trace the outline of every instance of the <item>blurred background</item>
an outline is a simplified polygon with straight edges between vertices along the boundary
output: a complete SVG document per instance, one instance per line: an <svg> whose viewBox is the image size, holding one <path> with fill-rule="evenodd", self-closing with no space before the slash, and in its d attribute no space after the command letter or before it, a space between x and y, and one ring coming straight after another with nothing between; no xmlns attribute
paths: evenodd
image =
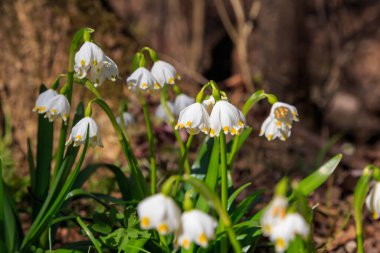
<svg viewBox="0 0 380 253"><path fill-rule="evenodd" d="M136 116L139 126L131 126L129 133L141 164L147 167L147 145L141 110L136 98L124 87L125 79L130 74L132 55L144 46L149 46L156 50L162 59L171 62L182 76L179 86L188 94L194 96L202 85L212 78L228 93L232 102L241 107L252 92L259 89L276 94L279 100L296 105L302 120L294 126L291 138L286 142L277 141L270 142L258 137L260 126L271 108L266 102L262 102L247 116L248 124L254 128L253 134L237 160L234 176L236 185L252 181L252 189L271 188L284 174L299 179L310 173L329 157L337 153L344 153L343 162L327 185L312 196L310 205L320 203L316 210L315 241L321 252L355 252L355 232L351 216L352 193L358 177L367 163L380 164L380 1L372 0L180 0L133 1L122 0L2 0L0 6L0 151L6 159L8 181L17 190L27 184L27 137L35 144L37 115L31 112L41 83L50 85L57 75L66 71L70 41L74 33L83 26L95 28L94 39L111 58L118 64L121 78L115 83L107 82L99 88L116 113L121 100L128 98L130 111ZM105 115L95 110L95 116L101 126L105 148L92 150L91 161L123 162L113 131ZM155 121L155 130L159 148L158 162L163 170L175 170L177 162L172 154L176 149L173 136L163 123ZM373 222L366 229L366 252L380 252L379 224ZM91 97L87 91L79 87L75 89L74 102ZM158 96L150 96L152 115L159 101ZM17 191L21 200L27 192Z"/></svg>

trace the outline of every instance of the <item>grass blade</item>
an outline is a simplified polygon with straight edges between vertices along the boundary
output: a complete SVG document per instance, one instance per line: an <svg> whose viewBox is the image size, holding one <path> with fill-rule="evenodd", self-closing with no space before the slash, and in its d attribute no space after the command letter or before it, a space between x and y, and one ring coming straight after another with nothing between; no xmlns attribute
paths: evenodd
<svg viewBox="0 0 380 253"><path fill-rule="evenodd" d="M98 252L99 253L103 253L102 249L101 248L101 244L94 236L87 226L82 220L79 216L75 219L84 231L86 234L90 239L93 244Z"/></svg>

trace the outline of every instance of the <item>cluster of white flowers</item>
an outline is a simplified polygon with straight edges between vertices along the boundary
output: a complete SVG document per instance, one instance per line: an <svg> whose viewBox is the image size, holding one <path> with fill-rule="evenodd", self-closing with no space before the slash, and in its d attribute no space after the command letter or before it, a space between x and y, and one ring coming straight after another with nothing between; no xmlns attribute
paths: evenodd
<svg viewBox="0 0 380 253"><path fill-rule="evenodd" d="M160 194L156 194L145 199L138 205L137 210L140 221L141 229L156 229L160 234L165 235L169 233L175 233L179 245L186 249L190 248L191 243L193 242L203 247L207 247L209 240L214 238L217 221L212 217L207 214L195 209L181 213L180 209L173 199L161 193Z"/></svg>
<svg viewBox="0 0 380 253"><path fill-rule="evenodd" d="M138 88L143 90L152 89L158 90L162 88L166 84L171 84L171 85L175 84L175 79L180 79L180 77L177 73L174 67L170 64L161 60L157 60L153 65L151 71L150 71L144 67L139 67L128 77L126 81L129 89L136 89Z"/></svg>
<svg viewBox="0 0 380 253"><path fill-rule="evenodd" d="M309 234L309 226L305 220L300 214L296 213L287 213L287 206L288 204L286 198L282 197L275 197L263 214L261 218L261 222L263 235L268 236L275 246L276 252L282 253L287 249L289 242L295 239L296 235L306 238Z"/></svg>
<svg viewBox="0 0 380 253"><path fill-rule="evenodd" d="M37 100L33 109L34 112L37 112L41 114L45 114L45 117L48 117L50 122L51 122L56 118L60 116L64 120L65 124L70 113L70 105L67 99L64 95L58 94L55 90L51 89L48 89L40 94L37 99Z"/></svg>
<svg viewBox="0 0 380 253"><path fill-rule="evenodd" d="M372 189L368 195L366 199L366 205L368 209L372 214L372 217L375 219L379 219L380 217L380 182L376 182Z"/></svg>
<svg viewBox="0 0 380 253"><path fill-rule="evenodd" d="M225 100L221 100L215 103L215 99L210 97L206 102L206 100L201 103L193 103L182 110L179 114L178 122L176 125L176 129L186 129L189 134L196 134L202 132L208 134L212 137L219 136L221 130L226 134L236 135L241 133L246 126L246 120L242 112L236 107L227 101ZM208 107L212 107L213 106L210 116L207 110Z"/></svg>
<svg viewBox="0 0 380 253"><path fill-rule="evenodd" d="M92 42L85 42L79 50L75 55L75 64L74 69L78 78L83 78L87 76L94 84L95 87L100 86L107 79L115 81L119 73L118 68L116 64L112 59L105 55L101 48Z"/></svg>
<svg viewBox="0 0 380 253"><path fill-rule="evenodd" d="M178 95L175 99L174 103L172 102L167 102L167 106L170 111L174 116L178 116L181 111L188 106L194 103L195 99L183 93ZM168 122L168 116L162 104L160 104L157 108L155 113L156 117L164 121L164 122Z"/></svg>
<svg viewBox="0 0 380 253"><path fill-rule="evenodd" d="M293 121L299 121L297 109L295 107L285 103L279 102L275 102L272 106L270 114L263 123L261 127L260 136L264 136L270 141L278 138L283 141L290 137L292 125Z"/></svg>

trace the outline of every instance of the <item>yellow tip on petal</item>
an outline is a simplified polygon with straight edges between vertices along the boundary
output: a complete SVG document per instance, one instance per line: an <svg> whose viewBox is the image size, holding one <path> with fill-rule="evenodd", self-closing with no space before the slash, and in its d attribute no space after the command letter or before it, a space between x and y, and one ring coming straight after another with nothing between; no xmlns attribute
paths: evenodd
<svg viewBox="0 0 380 253"><path fill-rule="evenodd" d="M176 78L179 80L181 80L181 75L180 74L176 74Z"/></svg>
<svg viewBox="0 0 380 253"><path fill-rule="evenodd" d="M186 249L189 249L190 247L190 241L186 238L182 240L182 247Z"/></svg>
<svg viewBox="0 0 380 253"><path fill-rule="evenodd" d="M145 89L145 87L146 89L148 85L146 84L148 83L144 83L140 86Z"/></svg>
<svg viewBox="0 0 380 253"><path fill-rule="evenodd" d="M239 127L242 127L244 125L242 121L240 119L238 123Z"/></svg>
<svg viewBox="0 0 380 253"><path fill-rule="evenodd" d="M75 138L76 142L78 140L82 140L82 136L81 135L77 135Z"/></svg>
<svg viewBox="0 0 380 253"><path fill-rule="evenodd" d="M284 249L286 245L286 243L284 239L280 238L278 238L277 240L276 238L275 245L277 249Z"/></svg>
<svg viewBox="0 0 380 253"><path fill-rule="evenodd" d="M82 65L80 66L85 66L85 60L83 58L80 63Z"/></svg>
<svg viewBox="0 0 380 253"><path fill-rule="evenodd" d="M143 229L144 229L150 226L150 219L147 217L143 217L141 220L140 224Z"/></svg>
<svg viewBox="0 0 380 253"><path fill-rule="evenodd" d="M174 78L169 78L168 83L169 84L174 84L175 82Z"/></svg>
<svg viewBox="0 0 380 253"><path fill-rule="evenodd" d="M378 213L374 212L372 215L373 220L374 219L378 219L379 217Z"/></svg>
<svg viewBox="0 0 380 253"><path fill-rule="evenodd" d="M191 121L187 121L186 123L186 127L191 127L191 123L192 125Z"/></svg>
<svg viewBox="0 0 380 253"><path fill-rule="evenodd" d="M155 83L154 86L155 89L160 89L160 85L157 83Z"/></svg>
<svg viewBox="0 0 380 253"><path fill-rule="evenodd" d="M210 135L211 137L215 136L215 130L211 128L210 131Z"/></svg>
<svg viewBox="0 0 380 253"><path fill-rule="evenodd" d="M232 135L236 135L237 134L237 130L234 128L232 128L231 133Z"/></svg>
<svg viewBox="0 0 380 253"><path fill-rule="evenodd" d="M201 246L206 246L208 243L208 241L206 236L203 232L201 235L200 233L199 239L198 237L199 243Z"/></svg>
<svg viewBox="0 0 380 253"><path fill-rule="evenodd" d="M269 134L267 138L270 142L273 138L273 135L271 134Z"/></svg>
<svg viewBox="0 0 380 253"><path fill-rule="evenodd" d="M160 224L157 229L160 234L167 234L169 231L169 227L165 224Z"/></svg>

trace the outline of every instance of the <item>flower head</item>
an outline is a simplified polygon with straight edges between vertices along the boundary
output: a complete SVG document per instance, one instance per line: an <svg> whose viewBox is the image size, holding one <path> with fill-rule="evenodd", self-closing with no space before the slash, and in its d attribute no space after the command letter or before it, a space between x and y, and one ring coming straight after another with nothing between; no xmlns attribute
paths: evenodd
<svg viewBox="0 0 380 253"><path fill-rule="evenodd" d="M276 196L272 201L261 217L261 221L262 229L264 235L267 236L271 235L273 231L273 227L277 225L280 221L284 219L286 215L286 210L288 203L285 197Z"/></svg>
<svg viewBox="0 0 380 253"><path fill-rule="evenodd" d="M285 103L279 102L275 102L272 107L270 114L267 118L263 123L261 129L260 136L266 135L264 136L270 141L278 138L284 141L291 136L291 130L293 121L299 121L297 109L293 106Z"/></svg>
<svg viewBox="0 0 380 253"><path fill-rule="evenodd" d="M168 123L169 122L169 118L167 114L163 105L161 103L157 108L155 112L155 116L163 121ZM173 113L174 109L174 107L172 103L171 102L167 102L167 106L169 110Z"/></svg>
<svg viewBox="0 0 380 253"><path fill-rule="evenodd" d="M41 114L47 112L49 103L50 100L57 95L57 93L56 91L52 89L48 89L40 94L37 99L35 105L33 109L33 112L37 112Z"/></svg>
<svg viewBox="0 0 380 253"><path fill-rule="evenodd" d="M106 57L104 53L101 48L94 43L92 42L85 42L81 47L77 53L75 55L75 66L74 68L78 77L80 78L84 78L91 67L98 67L99 64L103 64L103 63L106 59Z"/></svg>
<svg viewBox="0 0 380 253"><path fill-rule="evenodd" d="M206 109L205 108L201 103L193 103L187 107L182 110L179 115L178 123L176 124L175 129L180 129L185 128L189 134L196 134L200 132L208 133L210 126L210 119Z"/></svg>
<svg viewBox="0 0 380 253"><path fill-rule="evenodd" d="M179 76L176 71L174 67L170 64L164 61L159 60L154 63L152 67L151 72L152 74L162 88L165 84L175 84L175 79L179 79Z"/></svg>
<svg viewBox="0 0 380 253"><path fill-rule="evenodd" d="M67 139L66 145L71 145L69 144L74 143L74 146L78 146L85 143L87 134L87 130L88 128L89 132L88 134L90 143L95 146L96 145L103 147L102 143L99 129L95 121L90 117L85 117L79 121L72 129L71 133L68 140Z"/></svg>
<svg viewBox="0 0 380 253"><path fill-rule="evenodd" d="M122 116L123 116L123 122L125 127L127 127L129 125L134 123L135 121L133 115L127 112L124 112ZM120 117L117 117L116 120L119 125L121 124L121 120Z"/></svg>
<svg viewBox="0 0 380 253"><path fill-rule="evenodd" d="M309 226L305 220L300 214L296 213L291 213L286 215L286 217L279 222L274 226L273 231L270 236L270 239L275 243L276 252L284 252L287 248L290 241L295 239L295 235L299 235L303 238L306 238L309 233Z"/></svg>
<svg viewBox="0 0 380 253"><path fill-rule="evenodd" d="M180 218L181 212L179 208L173 199L164 195L160 193L149 197L145 199L137 205L137 209L138 215L140 219L140 225L142 229L150 229L155 228L161 234L165 235L169 233L178 229L180 225Z"/></svg>
<svg viewBox="0 0 380 253"><path fill-rule="evenodd" d="M208 97L210 98L203 100L202 104L203 103L206 106L207 110L211 110L212 108L215 104L215 99L212 95L210 96Z"/></svg>
<svg viewBox="0 0 380 253"><path fill-rule="evenodd" d="M143 90L150 89L160 89L161 87L154 77L153 76L150 71L143 67L138 67L127 79L127 84L129 89L135 88L139 88Z"/></svg>
<svg viewBox="0 0 380 253"><path fill-rule="evenodd" d="M216 102L212 110L210 117L210 137L219 136L220 131L224 131L225 134L231 133L231 135L240 134L243 128L246 127L246 121L244 116L242 112L237 108L229 102L224 100L219 100L221 101Z"/></svg>
<svg viewBox="0 0 380 253"><path fill-rule="evenodd" d="M174 113L175 115L179 115L179 114L183 109L192 104L196 101L195 100L193 97L188 96L184 94L180 94L175 98L174 105Z"/></svg>
<svg viewBox="0 0 380 253"><path fill-rule="evenodd" d="M209 240L214 238L215 233L215 229L217 225L217 221L212 217L207 214L202 212L198 210L192 210L183 213L181 218L182 224L182 233L179 237L178 241L181 246L186 249L189 249L191 242L194 242L199 245L203 247L207 247Z"/></svg>
<svg viewBox="0 0 380 253"><path fill-rule="evenodd" d="M65 123L66 123L68 116L70 113L70 106L69 102L65 96L60 94L53 97L48 101L47 108L46 117L48 117L50 122L51 122L56 118L60 116L61 116Z"/></svg>
<svg viewBox="0 0 380 253"><path fill-rule="evenodd" d="M368 195L366 199L366 205L368 209L372 214L373 218L376 219L380 218L380 182L376 182L372 189Z"/></svg>
<svg viewBox="0 0 380 253"><path fill-rule="evenodd" d="M105 61L104 61L96 66L92 67L90 72L91 74L89 79L93 82L95 87L97 87L103 84L103 82L107 79L113 81L115 81L117 76L119 75L118 68L116 64L112 59L107 56L105 56Z"/></svg>

